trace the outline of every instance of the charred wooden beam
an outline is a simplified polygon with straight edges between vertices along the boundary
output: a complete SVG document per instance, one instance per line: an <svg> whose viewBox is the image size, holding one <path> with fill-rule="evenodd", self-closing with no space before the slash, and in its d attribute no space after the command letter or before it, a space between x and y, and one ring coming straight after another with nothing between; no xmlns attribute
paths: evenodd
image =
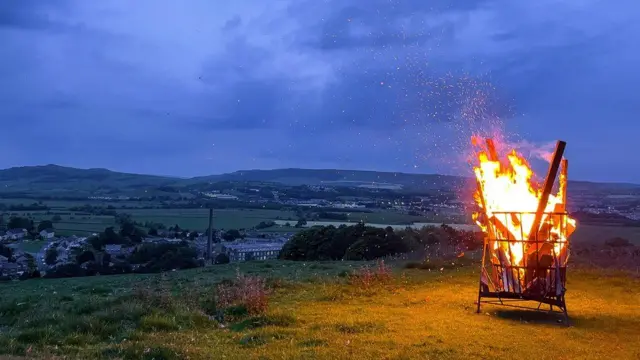
<svg viewBox="0 0 640 360"><path fill-rule="evenodd" d="M533 223L529 235L529 240L534 240L537 236L541 221L548 202L549 197L556 179L557 175L566 145L566 142L562 141L557 141L556 148L547 173L538 205Z"/></svg>
<svg viewBox="0 0 640 360"><path fill-rule="evenodd" d="M568 159L562 159L560 167L560 176L559 180L561 200L563 205L563 211L566 211L567 197L568 170Z"/></svg>
<svg viewBox="0 0 640 360"><path fill-rule="evenodd" d="M486 142L488 152L489 160L494 161L499 161L499 160L493 139L487 137Z"/></svg>

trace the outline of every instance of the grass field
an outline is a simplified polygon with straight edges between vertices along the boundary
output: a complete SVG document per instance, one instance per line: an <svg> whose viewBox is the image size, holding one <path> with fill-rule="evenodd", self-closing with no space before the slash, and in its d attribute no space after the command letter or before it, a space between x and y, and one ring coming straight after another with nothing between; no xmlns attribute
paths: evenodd
<svg viewBox="0 0 640 360"><path fill-rule="evenodd" d="M578 224L578 227L572 236L571 240L580 243L600 243L614 237L622 237L639 246L640 246L640 227L609 226L597 225Z"/></svg>
<svg viewBox="0 0 640 360"><path fill-rule="evenodd" d="M164 224L170 226L177 224L182 228L198 230L205 230L208 226L208 209L134 209L127 212L133 215L134 220L141 222L150 221ZM286 220L291 219L294 224L296 220L295 213L276 210L233 209L232 209L214 210L214 228L223 229L247 229L256 226L262 221L272 220L279 218Z"/></svg>
<svg viewBox="0 0 640 360"><path fill-rule="evenodd" d="M193 298L210 299L218 282L232 277L236 269L232 264L160 275L132 275L54 280L37 280L0 285L0 352L46 358L50 355L66 355L71 358L178 359L483 359L491 358L582 359L637 359L640 355L640 280L620 273L600 274L594 271L573 271L569 277L568 305L573 327L556 324L556 318L545 314L487 306L477 315L473 304L477 294L477 274L470 268L435 271L397 269L391 283L365 288L350 285L343 274L361 264L345 262L323 263L298 263L273 261L242 264L239 270L245 273L259 273L267 275L274 287L266 314L241 318L223 326L196 311ZM155 293L165 293L164 302L154 303L132 291L144 287Z"/></svg>
<svg viewBox="0 0 640 360"><path fill-rule="evenodd" d="M20 250L30 253L36 253L40 251L48 242L48 241L41 240L38 240L34 241L25 241L17 243Z"/></svg>

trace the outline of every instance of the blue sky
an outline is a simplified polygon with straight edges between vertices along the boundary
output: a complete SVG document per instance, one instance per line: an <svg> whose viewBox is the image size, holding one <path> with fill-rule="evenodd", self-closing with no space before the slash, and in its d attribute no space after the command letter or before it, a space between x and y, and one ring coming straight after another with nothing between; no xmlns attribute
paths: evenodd
<svg viewBox="0 0 640 360"><path fill-rule="evenodd" d="M470 174L465 158L471 132L492 133L499 130L509 143L525 145L522 150L535 155L558 139L567 140L572 179L640 182L640 158L635 155L638 143L640 104L638 91L640 48L634 45L640 37L640 5L637 1L555 0L522 1L502 0L297 0L176 1L162 0L5 0L0 8L0 82L0 116L4 135L0 145L0 167L53 163L81 167L103 167L122 171L187 176L222 173L241 169L294 167L359 169Z"/></svg>

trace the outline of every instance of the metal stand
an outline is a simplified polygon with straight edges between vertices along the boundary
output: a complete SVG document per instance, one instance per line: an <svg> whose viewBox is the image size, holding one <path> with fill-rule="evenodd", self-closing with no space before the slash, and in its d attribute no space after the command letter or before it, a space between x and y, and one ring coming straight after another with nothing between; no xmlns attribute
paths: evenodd
<svg viewBox="0 0 640 360"><path fill-rule="evenodd" d="M570 326L565 297L566 272L565 259L559 259L553 252L541 261L537 252L541 249L543 244L548 247L558 244L551 240L537 241L506 239L495 237L500 233L496 231L493 235L485 238L484 242L477 303L477 313L481 312L481 304L491 304L550 313L562 314L566 325ZM513 262L514 256L512 249L518 249L518 245L522 247L525 259L518 265L506 265L499 260L501 256ZM496 242L509 244L500 248L509 250L505 253L497 255L494 248ZM527 247L531 248L534 255L535 261L528 261L525 243ZM522 213L503 213L507 216L518 216L522 219ZM536 302L537 306L520 305L527 302ZM549 310L541 309L543 304L549 305ZM553 213L549 215L566 216L566 214ZM564 256L568 256L568 249ZM568 243L563 245L568 247Z"/></svg>

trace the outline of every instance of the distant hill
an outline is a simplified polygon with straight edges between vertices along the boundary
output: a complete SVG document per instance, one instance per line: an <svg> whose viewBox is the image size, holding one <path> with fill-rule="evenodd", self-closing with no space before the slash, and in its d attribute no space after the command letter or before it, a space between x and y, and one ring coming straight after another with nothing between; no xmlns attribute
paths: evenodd
<svg viewBox="0 0 640 360"><path fill-rule="evenodd" d="M358 186L362 187L413 190L453 190L471 184L471 178L433 174L411 174L407 173L352 170L318 169L300 169L296 168L267 170L244 170L225 174L197 177L187 179L173 177L125 173L102 169L82 169L53 165L16 167L0 170L0 193L39 193L55 195L72 192L80 196L119 194L133 195L147 193L150 188L161 192L163 187L177 188L204 183L225 181L278 183L292 185ZM640 192L640 185L630 184L598 183L582 181L572 181L569 186L570 192L606 192L617 193Z"/></svg>
<svg viewBox="0 0 640 360"><path fill-rule="evenodd" d="M197 182L234 181L253 181L283 183L289 185L300 185L304 184L311 185L342 186L384 187L393 188L393 185L399 185L403 188L438 189L463 186L469 180L461 177L433 174L414 174L395 172L387 172L352 170L318 169L306 169L290 168L288 169L262 170L245 170L219 175L192 178L188 181Z"/></svg>
<svg viewBox="0 0 640 360"><path fill-rule="evenodd" d="M106 169L95 168L91 169L82 169L53 165L44 165L42 166L32 166L16 167L0 170L0 192L6 193L47 191L52 193L74 191L79 194L92 193L96 191L109 192L124 190L130 190L152 186L174 185L179 179L167 177L116 172Z"/></svg>

